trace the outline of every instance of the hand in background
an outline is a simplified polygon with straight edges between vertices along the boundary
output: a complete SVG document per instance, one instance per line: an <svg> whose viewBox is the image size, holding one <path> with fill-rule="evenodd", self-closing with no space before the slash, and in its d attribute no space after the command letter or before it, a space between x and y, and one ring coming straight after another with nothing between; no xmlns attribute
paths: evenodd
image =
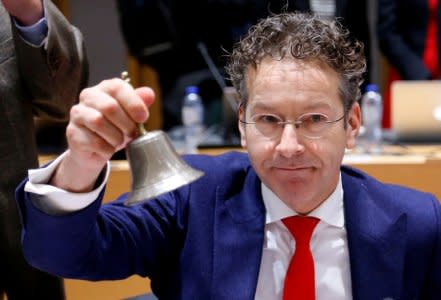
<svg viewBox="0 0 441 300"><path fill-rule="evenodd" d="M68 150L52 179L51 184L66 190L74 192L83 192L91 190L102 169L114 153L124 148L128 143L139 135L137 124L146 122L149 115L148 106L154 102L154 91L146 87L135 89L128 83L121 79L104 80L94 87L85 89L81 92L79 103L71 108L70 121L67 127L66 133L68 144Z"/></svg>
<svg viewBox="0 0 441 300"><path fill-rule="evenodd" d="M29 26L35 24L38 20L42 18L44 14L42 0L1 0L5 8L9 13L11 15L16 18L19 23L24 26Z"/></svg>

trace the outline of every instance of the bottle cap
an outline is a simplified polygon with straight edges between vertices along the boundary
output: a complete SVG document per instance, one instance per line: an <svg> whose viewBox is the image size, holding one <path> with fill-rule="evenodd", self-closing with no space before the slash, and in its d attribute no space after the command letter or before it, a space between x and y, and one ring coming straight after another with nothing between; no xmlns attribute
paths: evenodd
<svg viewBox="0 0 441 300"><path fill-rule="evenodd" d="M376 84L368 84L365 89L366 92L372 91L374 92L378 92L378 85Z"/></svg>
<svg viewBox="0 0 441 300"><path fill-rule="evenodd" d="M197 94L199 92L199 88L196 86L187 86L185 90L185 92L186 94L195 93Z"/></svg>

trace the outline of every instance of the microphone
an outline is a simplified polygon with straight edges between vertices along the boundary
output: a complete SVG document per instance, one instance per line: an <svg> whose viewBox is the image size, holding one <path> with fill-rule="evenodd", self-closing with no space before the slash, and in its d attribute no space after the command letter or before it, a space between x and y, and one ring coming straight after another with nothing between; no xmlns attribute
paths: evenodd
<svg viewBox="0 0 441 300"><path fill-rule="evenodd" d="M238 138L239 134L237 129L235 130L236 119L235 116L237 112L238 107L238 103L235 97L237 94L236 90L231 86L227 86L226 82L216 66L208 52L206 45L202 42L198 42L197 47L203 58L210 72L220 88L223 94L224 103L223 112L223 123L221 136L222 136L224 146L227 144L236 146L241 144Z"/></svg>
<svg viewBox="0 0 441 300"><path fill-rule="evenodd" d="M233 112L237 112L238 105L237 104L236 100L234 99L230 93L225 93L225 89L227 88L227 85L223 77L220 73L216 65L214 64L213 60L209 54L206 45L202 42L198 42L197 47L209 69L210 72L216 81L218 85L221 89L230 107L233 111Z"/></svg>

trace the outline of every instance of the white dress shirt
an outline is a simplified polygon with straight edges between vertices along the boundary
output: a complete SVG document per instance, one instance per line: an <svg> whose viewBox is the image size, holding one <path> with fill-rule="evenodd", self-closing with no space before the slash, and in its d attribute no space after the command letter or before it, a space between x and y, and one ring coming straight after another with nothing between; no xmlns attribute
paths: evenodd
<svg viewBox="0 0 441 300"><path fill-rule="evenodd" d="M352 299L349 253L345 226L343 203L343 191L341 177L336 189L326 201L308 215L321 219L312 233L310 245L315 267L315 287L317 300L347 300ZM284 280L291 258L295 250L295 240L281 219L298 214L283 203L272 191L262 184L262 192L264 204L266 208L266 219L263 252L255 299L259 300L282 299Z"/></svg>
<svg viewBox="0 0 441 300"><path fill-rule="evenodd" d="M316 300L348 300L352 298L349 257L346 230L344 226L343 195L342 183L340 178L337 188L329 198L308 215L321 219L313 233L311 240L311 249L315 267ZM266 211L266 219L263 252L255 298L257 300L265 300L282 299L284 278L291 258L295 249L295 242L292 236L281 220L286 217L296 215L296 213L284 204L278 197L262 184L262 193ZM63 154L45 168L29 170L29 180L25 186L25 191L35 194L31 196L34 204L47 213L61 215L85 208L95 200L107 181L109 173L109 163L103 181L93 192L74 194L46 184L49 180L56 167L64 156Z"/></svg>

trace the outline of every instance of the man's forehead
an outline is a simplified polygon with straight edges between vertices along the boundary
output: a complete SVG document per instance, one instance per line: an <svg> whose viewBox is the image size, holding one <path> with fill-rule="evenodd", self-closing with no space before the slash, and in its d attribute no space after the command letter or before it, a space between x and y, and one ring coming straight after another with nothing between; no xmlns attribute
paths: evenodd
<svg viewBox="0 0 441 300"><path fill-rule="evenodd" d="M337 75L336 71L331 68L326 64L317 59L311 60L305 60L290 58L285 58L282 60L268 58L264 58L255 68L251 67L248 70L247 79L249 84L256 80L263 80L263 81L274 78L281 80L301 81L308 80L323 80L327 76L332 76Z"/></svg>
<svg viewBox="0 0 441 300"><path fill-rule="evenodd" d="M265 60L254 69L250 69L247 80L248 88L248 105L250 108L256 106L275 105L280 101L294 101L305 107L313 106L328 106L331 99L340 101L339 82L339 76L334 70L316 60L310 61L294 59L272 60Z"/></svg>
<svg viewBox="0 0 441 300"><path fill-rule="evenodd" d="M284 84L288 85L292 89L300 89L319 84L337 86L341 85L339 81L340 77L337 72L326 65L317 60L310 60L310 61L294 59L289 59L277 60L265 59L255 68L249 68L246 78L247 87L249 92L254 89L259 88L266 89L278 84L282 89ZM328 87L332 89L332 86Z"/></svg>

